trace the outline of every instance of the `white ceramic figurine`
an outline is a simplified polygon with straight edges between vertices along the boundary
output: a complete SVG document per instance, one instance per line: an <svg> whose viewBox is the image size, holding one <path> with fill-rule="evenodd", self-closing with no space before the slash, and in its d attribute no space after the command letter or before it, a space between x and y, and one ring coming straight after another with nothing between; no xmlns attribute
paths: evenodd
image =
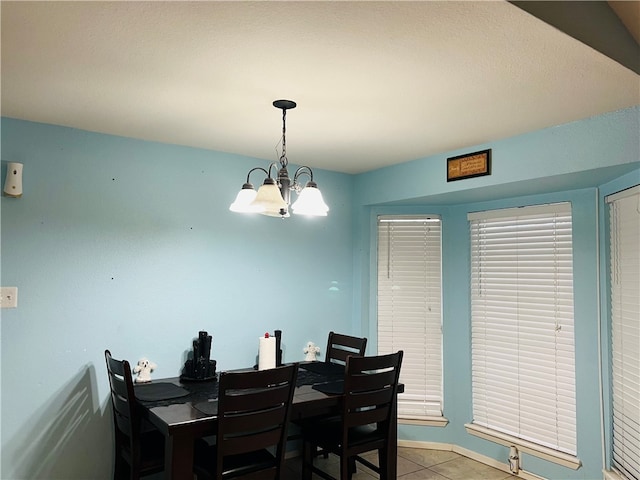
<svg viewBox="0 0 640 480"><path fill-rule="evenodd" d="M134 367L133 372L138 374L135 380L136 383L146 383L151 381L151 377L150 375L153 370L157 368L157 365L145 358L143 358L138 361L138 364Z"/></svg>
<svg viewBox="0 0 640 480"><path fill-rule="evenodd" d="M306 354L305 361L316 361L316 357L320 351L320 348L317 346L312 342L308 342L306 347L304 348L303 352Z"/></svg>

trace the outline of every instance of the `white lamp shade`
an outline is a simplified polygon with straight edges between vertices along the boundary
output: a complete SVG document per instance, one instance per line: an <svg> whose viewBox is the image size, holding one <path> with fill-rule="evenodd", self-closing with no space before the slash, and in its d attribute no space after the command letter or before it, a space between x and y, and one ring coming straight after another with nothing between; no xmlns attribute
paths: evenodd
<svg viewBox="0 0 640 480"><path fill-rule="evenodd" d="M282 209L286 210L288 206L284 200L277 185L274 183L264 183L258 190L256 197L250 205L260 208L259 212L265 215L274 216L280 216L280 210Z"/></svg>
<svg viewBox="0 0 640 480"><path fill-rule="evenodd" d="M325 203L319 189L315 186L307 184L307 185L300 193L296 202L292 206L293 213L297 214L313 216L327 216L329 208Z"/></svg>
<svg viewBox="0 0 640 480"><path fill-rule="evenodd" d="M252 203L256 197L257 193L253 188L243 188L239 192L234 202L230 205L229 210L234 212L247 213L253 213L260 212L261 208L257 205L253 205Z"/></svg>

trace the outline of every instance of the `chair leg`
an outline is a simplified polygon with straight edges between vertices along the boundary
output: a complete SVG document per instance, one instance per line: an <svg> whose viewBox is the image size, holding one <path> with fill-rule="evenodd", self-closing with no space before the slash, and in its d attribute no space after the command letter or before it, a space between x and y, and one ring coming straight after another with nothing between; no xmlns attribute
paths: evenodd
<svg viewBox="0 0 640 480"><path fill-rule="evenodd" d="M351 480L352 476L351 462L351 458L350 458L345 455L341 455L340 460L340 480Z"/></svg>
<svg viewBox="0 0 640 480"><path fill-rule="evenodd" d="M348 464L349 474L350 474L349 478L357 472L356 462L355 457L349 457L348 460Z"/></svg>
<svg viewBox="0 0 640 480"><path fill-rule="evenodd" d="M114 480L128 480L130 475L129 466L120 455L116 453L114 468Z"/></svg>
<svg viewBox="0 0 640 480"><path fill-rule="evenodd" d="M313 464L314 453L316 450L316 446L307 441L304 441L303 444L302 469L302 480L311 480L312 476L312 471L311 467Z"/></svg>
<svg viewBox="0 0 640 480"><path fill-rule="evenodd" d="M388 480L387 471L387 448L382 448L378 450L378 460L380 480Z"/></svg>
<svg viewBox="0 0 640 480"><path fill-rule="evenodd" d="M325 449L322 453L322 458L326 459L329 458L329 451L328 453Z"/></svg>
<svg viewBox="0 0 640 480"><path fill-rule="evenodd" d="M131 471L130 478L132 480L140 480L141 477L140 470L139 468L135 468L131 467Z"/></svg>

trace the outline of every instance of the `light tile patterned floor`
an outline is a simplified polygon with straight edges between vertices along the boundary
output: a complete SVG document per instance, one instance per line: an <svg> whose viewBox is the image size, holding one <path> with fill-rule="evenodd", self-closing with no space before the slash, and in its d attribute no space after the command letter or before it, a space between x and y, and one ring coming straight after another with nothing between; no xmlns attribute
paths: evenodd
<svg viewBox="0 0 640 480"><path fill-rule="evenodd" d="M512 480L516 477L497 469L450 451L432 450L398 447L398 479L405 480ZM331 455L328 459L318 458L313 462L333 476L339 477L338 458ZM282 480L299 480L301 469L301 459L297 457L287 461L287 470ZM358 472L353 476L353 480L370 480L379 478L376 474L358 463ZM376 455L364 455L370 461L377 464ZM317 480L322 477L314 475L312 479Z"/></svg>

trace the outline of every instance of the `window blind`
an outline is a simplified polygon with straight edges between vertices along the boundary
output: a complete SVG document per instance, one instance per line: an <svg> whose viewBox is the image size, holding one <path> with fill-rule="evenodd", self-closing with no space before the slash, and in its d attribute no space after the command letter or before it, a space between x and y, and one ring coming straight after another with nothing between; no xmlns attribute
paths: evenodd
<svg viewBox="0 0 640 480"><path fill-rule="evenodd" d="M399 395L398 408L398 417L419 419L428 416L442 416L442 356L441 273L441 222L439 218L420 216L379 216L378 221L378 295L377 299L378 317L378 353L383 354L404 350L400 380L405 386L405 392Z"/></svg>
<svg viewBox="0 0 640 480"><path fill-rule="evenodd" d="M612 368L613 460L614 467L629 479L640 480L640 231L640 185L607 198L610 211L611 318L612 322L611 339Z"/></svg>
<svg viewBox="0 0 640 480"><path fill-rule="evenodd" d="M576 454L574 325L573 315L572 226L570 203L563 203L475 213L469 214L471 243L472 375L473 423L562 452Z"/></svg>

